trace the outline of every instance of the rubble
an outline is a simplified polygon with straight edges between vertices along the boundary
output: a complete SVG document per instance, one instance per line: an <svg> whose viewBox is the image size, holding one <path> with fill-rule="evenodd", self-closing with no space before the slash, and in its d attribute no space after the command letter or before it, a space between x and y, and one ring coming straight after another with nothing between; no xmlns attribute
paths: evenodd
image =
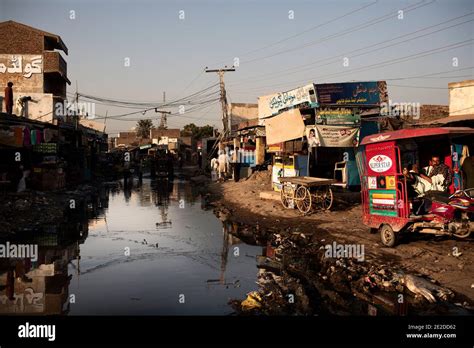
<svg viewBox="0 0 474 348"><path fill-rule="evenodd" d="M367 314L367 306L377 304L385 309L388 314L396 314L407 309L397 302L397 295L402 294L412 311L439 311L443 313L450 313L455 294L451 290L440 286L433 280L411 274L406 274L389 262L378 263L361 262L354 258L343 257L331 258L325 257L323 240L311 238L302 233L285 233L271 234L269 244L273 249L274 257L258 256L257 261L261 272L258 279L259 290L251 293L254 301L258 301L258 306L247 297L242 303L237 300L230 301L237 313L255 313L269 315L288 315L297 313L302 315L325 314ZM434 303L446 305L438 308L429 306ZM294 304L287 300L290 293L294 298Z"/></svg>

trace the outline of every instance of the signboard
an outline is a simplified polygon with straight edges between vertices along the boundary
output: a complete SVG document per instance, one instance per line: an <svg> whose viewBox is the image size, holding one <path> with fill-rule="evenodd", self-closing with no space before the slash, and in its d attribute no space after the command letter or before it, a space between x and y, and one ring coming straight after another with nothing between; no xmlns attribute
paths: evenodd
<svg viewBox="0 0 474 348"><path fill-rule="evenodd" d="M267 143L274 144L283 142L295 139L304 137L305 127L304 122L301 116L299 109L293 109L281 113L280 115L276 116L265 121L265 128Z"/></svg>
<svg viewBox="0 0 474 348"><path fill-rule="evenodd" d="M354 113L352 109L346 108L335 108L321 107L317 114L317 118L321 123L329 125L335 125L360 124L360 115Z"/></svg>
<svg viewBox="0 0 474 348"><path fill-rule="evenodd" d="M336 126L316 125L315 127L317 131L316 135L321 146L326 147L353 147L358 145L359 131L359 127L346 127Z"/></svg>
<svg viewBox="0 0 474 348"><path fill-rule="evenodd" d="M395 217L398 215L397 210L397 199L396 190L369 190L369 200L370 214L385 216L390 216Z"/></svg>
<svg viewBox="0 0 474 348"><path fill-rule="evenodd" d="M268 145L268 147L266 151L269 153L272 153L283 152L284 147L284 143L280 143L276 144L272 144Z"/></svg>
<svg viewBox="0 0 474 348"><path fill-rule="evenodd" d="M314 86L314 84L309 84L292 90L259 97L258 100L258 116L260 119L272 116L278 114L281 110L293 107L305 103L309 103L312 107L317 106L317 101Z"/></svg>
<svg viewBox="0 0 474 348"><path fill-rule="evenodd" d="M368 175L376 177L383 175L384 176L392 176L397 174L395 148L395 143L392 141L387 143L379 144L370 144L366 146L366 165Z"/></svg>
<svg viewBox="0 0 474 348"><path fill-rule="evenodd" d="M315 85L318 101L320 105L362 106L378 106L382 103L388 101L387 85L385 81L372 81L370 82L361 82L339 83L317 84Z"/></svg>

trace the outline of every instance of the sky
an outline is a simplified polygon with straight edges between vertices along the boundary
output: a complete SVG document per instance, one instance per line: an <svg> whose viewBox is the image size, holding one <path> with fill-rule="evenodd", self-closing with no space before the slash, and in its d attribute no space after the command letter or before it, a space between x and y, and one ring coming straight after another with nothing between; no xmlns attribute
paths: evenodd
<svg viewBox="0 0 474 348"><path fill-rule="evenodd" d="M224 77L229 102L256 103L259 96L292 89L310 83L387 80L389 88L389 98L394 102L415 102L423 104L448 104L448 82L474 79L474 13L474 1L470 0L254 0L189 0L185 1L113 0L1 0L0 5L0 20L14 20L61 36L69 50L69 55L62 54L68 65L68 76L72 83L68 88L68 93L79 93L115 100L161 103L165 91L167 101L176 100L216 84L219 80L217 73L204 73L205 68L215 69L236 64L236 72L227 72ZM185 107L183 114L179 114L177 106L165 109L173 113L168 118L168 127L175 128L190 123L222 126L220 108L218 91L216 86L208 90L209 97L200 99L201 105ZM118 115L138 110L96 103L97 120L107 112L107 130L110 135L132 128L140 118L151 118L157 126L161 115L153 110L124 117Z"/></svg>

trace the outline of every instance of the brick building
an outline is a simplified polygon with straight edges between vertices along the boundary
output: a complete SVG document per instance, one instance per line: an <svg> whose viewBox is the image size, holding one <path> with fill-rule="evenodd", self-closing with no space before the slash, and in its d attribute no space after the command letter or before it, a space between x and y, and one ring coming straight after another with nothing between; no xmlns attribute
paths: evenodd
<svg viewBox="0 0 474 348"><path fill-rule="evenodd" d="M45 122L53 122L57 110L55 107L56 103L63 103L66 98L66 84L70 84L67 74L67 65L61 54L61 51L67 55L69 51L60 36L13 21L0 22L0 85L3 89L9 81L13 82L14 102L13 113L21 115L21 105L17 103L18 99L25 96L32 97L23 115L32 119L38 119ZM2 100L2 110L6 110ZM3 92L0 96L3 100Z"/></svg>

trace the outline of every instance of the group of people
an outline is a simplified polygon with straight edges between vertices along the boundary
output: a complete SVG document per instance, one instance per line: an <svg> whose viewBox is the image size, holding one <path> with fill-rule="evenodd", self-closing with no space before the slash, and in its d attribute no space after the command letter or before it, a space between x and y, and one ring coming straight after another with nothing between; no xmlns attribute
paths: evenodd
<svg viewBox="0 0 474 348"><path fill-rule="evenodd" d="M410 183L418 196L423 196L430 191L435 191L446 192L451 184L453 178L453 174L451 170L448 166L441 162L439 156L433 156L429 162L428 166L419 169L418 164L412 164L411 169L405 168L403 170L403 174L406 178L408 183Z"/></svg>
<svg viewBox="0 0 474 348"><path fill-rule="evenodd" d="M238 182L240 178L240 163L239 148L237 147L233 150L219 150L217 157L212 158L210 165L211 165L211 170L217 172L219 180L225 180L229 173L232 173L232 176L235 182Z"/></svg>

